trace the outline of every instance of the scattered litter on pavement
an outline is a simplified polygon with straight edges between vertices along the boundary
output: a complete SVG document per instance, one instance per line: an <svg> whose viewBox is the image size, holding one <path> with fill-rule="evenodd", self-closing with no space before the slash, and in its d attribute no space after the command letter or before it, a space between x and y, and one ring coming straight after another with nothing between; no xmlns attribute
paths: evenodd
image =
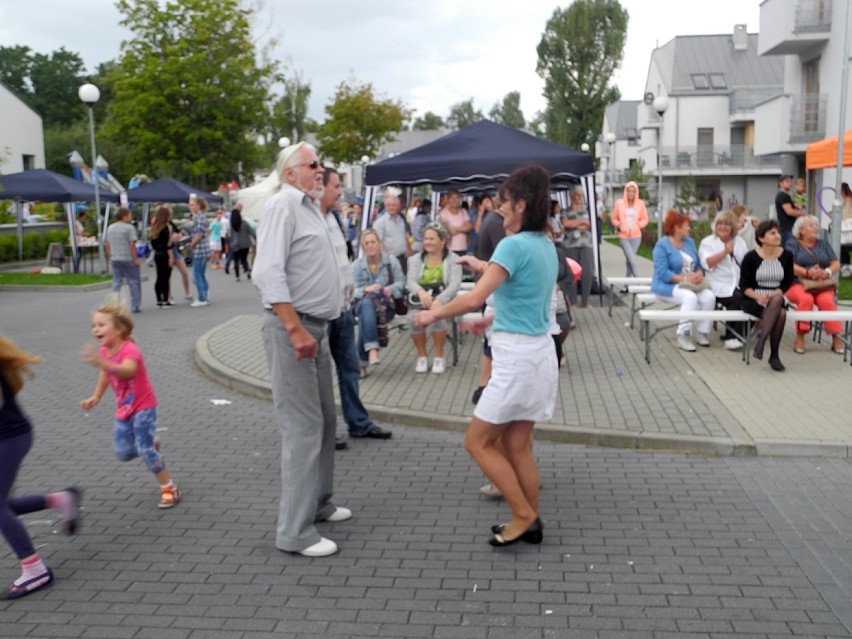
<svg viewBox="0 0 852 639"><path fill-rule="evenodd" d="M218 406L225 405L229 405L233 403L229 400L223 399L211 399L211 403Z"/></svg>
<svg viewBox="0 0 852 639"><path fill-rule="evenodd" d="M474 594L477 590L477 584L474 584L473 590Z"/></svg>
<svg viewBox="0 0 852 639"><path fill-rule="evenodd" d="M553 614L553 610L545 610L544 613L545 615L549 615Z"/></svg>

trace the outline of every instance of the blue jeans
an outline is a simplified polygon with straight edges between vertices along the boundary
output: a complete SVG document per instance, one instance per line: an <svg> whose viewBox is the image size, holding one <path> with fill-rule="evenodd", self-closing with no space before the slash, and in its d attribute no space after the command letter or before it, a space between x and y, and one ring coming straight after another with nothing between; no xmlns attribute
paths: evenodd
<svg viewBox="0 0 852 639"><path fill-rule="evenodd" d="M368 361L367 351L379 348L377 323L375 307L371 298L365 297L356 303L355 312L357 314L359 326L358 349L358 355L360 362L366 365Z"/></svg>
<svg viewBox="0 0 852 639"><path fill-rule="evenodd" d="M166 465L164 459L156 449L154 441L156 432L157 412L156 407L139 411L131 415L128 420L115 419L114 434L115 455L119 461L129 461L141 456L149 470L153 473L158 473L165 469Z"/></svg>
<svg viewBox="0 0 852 639"><path fill-rule="evenodd" d="M115 293L119 291L124 280L126 280L130 289L131 299L131 309L135 311L139 310L141 302L141 288L139 267L132 261L120 261L112 260L111 265L113 276L112 289Z"/></svg>
<svg viewBox="0 0 852 639"><path fill-rule="evenodd" d="M356 437L365 435L374 425L360 399L359 394L359 362L355 344L354 315L350 310L345 310L340 317L329 323L329 343L331 355L336 365L338 384L343 415L350 435Z"/></svg>
<svg viewBox="0 0 852 639"><path fill-rule="evenodd" d="M193 277L197 292L198 301L205 302L208 300L208 293L209 287L206 275L207 262L207 258L193 258Z"/></svg>

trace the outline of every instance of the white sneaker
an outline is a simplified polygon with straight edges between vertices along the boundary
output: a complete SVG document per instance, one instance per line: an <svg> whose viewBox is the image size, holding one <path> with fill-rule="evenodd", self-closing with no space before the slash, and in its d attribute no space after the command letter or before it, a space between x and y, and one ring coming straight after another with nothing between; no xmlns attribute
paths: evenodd
<svg viewBox="0 0 852 639"><path fill-rule="evenodd" d="M428 359L425 357L419 357L416 363L415 372L419 374L422 373L426 373L428 370Z"/></svg>
<svg viewBox="0 0 852 639"><path fill-rule="evenodd" d="M434 374L443 374L445 371L445 362L444 358L434 358L432 367L431 372Z"/></svg>
<svg viewBox="0 0 852 639"><path fill-rule="evenodd" d="M693 352L697 350L690 337L688 334L677 335L677 345L681 350L689 352Z"/></svg>
<svg viewBox="0 0 852 639"><path fill-rule="evenodd" d="M196 300L190 304L190 307L194 307L195 308L200 307L204 307L208 305L208 301L204 301Z"/></svg>
<svg viewBox="0 0 852 639"><path fill-rule="evenodd" d="M348 520L352 517L352 513L349 509L342 507L337 507L333 513L325 519L325 521L332 522L340 522Z"/></svg>
<svg viewBox="0 0 852 639"><path fill-rule="evenodd" d="M706 347L710 347L710 343L708 334L704 333L698 332L696 338L696 342L699 346Z"/></svg>
<svg viewBox="0 0 852 639"><path fill-rule="evenodd" d="M742 341L736 338L732 338L724 341L724 348L727 350L733 350L731 351L742 349L743 345Z"/></svg>
<svg viewBox="0 0 852 639"><path fill-rule="evenodd" d="M321 557L333 555L338 551L338 547L336 543L329 539L325 538L321 538L319 542L300 551L296 551L299 555L310 557Z"/></svg>
<svg viewBox="0 0 852 639"><path fill-rule="evenodd" d="M480 487L479 491L484 498L494 500L498 499L502 499L502 495L500 491L493 484L489 483Z"/></svg>

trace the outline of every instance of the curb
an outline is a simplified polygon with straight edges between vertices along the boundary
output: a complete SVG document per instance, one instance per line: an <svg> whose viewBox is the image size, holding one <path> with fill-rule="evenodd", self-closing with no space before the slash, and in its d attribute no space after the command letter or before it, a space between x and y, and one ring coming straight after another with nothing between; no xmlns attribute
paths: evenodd
<svg viewBox="0 0 852 639"><path fill-rule="evenodd" d="M652 452L666 452L707 456L732 457L813 457L852 458L852 442L819 442L804 440L780 440L768 439L752 441L747 438L694 436L642 431L638 432L622 430L597 430L593 428L546 424L538 424L535 428L536 440ZM271 385L257 378L240 373L212 355L209 345L210 338L225 325L223 324L210 330L197 339L193 352L193 361L200 372L209 379L236 392L255 398L272 401ZM467 428L470 418L461 416L435 416L430 413L392 409L379 405L365 404L370 416L379 422L463 433Z"/></svg>

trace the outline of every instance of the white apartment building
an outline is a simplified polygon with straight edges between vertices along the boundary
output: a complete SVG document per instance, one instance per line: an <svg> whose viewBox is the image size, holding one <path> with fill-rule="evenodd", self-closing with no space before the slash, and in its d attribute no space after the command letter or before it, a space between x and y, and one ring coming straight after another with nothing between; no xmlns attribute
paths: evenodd
<svg viewBox="0 0 852 639"><path fill-rule="evenodd" d="M42 118L31 108L0 82L0 121L4 122L0 129L0 174L10 174L32 169L45 168L45 156Z"/></svg>
<svg viewBox="0 0 852 639"><path fill-rule="evenodd" d="M619 197L630 162L643 161L645 173L657 180L662 170L662 211L672 207L683 180L689 176L694 180L699 201L698 213L700 217L714 216L716 195L721 194L724 208L736 203L745 204L761 215L774 200L778 176L784 164L780 151L759 153L756 146L757 105L780 94L783 88L783 64L778 58L758 56L758 34L748 34L745 25L739 24L731 34L691 36L679 36L652 52L643 101L623 101L607 109L597 153L608 162L601 162L603 183ZM653 107L654 98L666 96L668 105L661 118ZM606 141L608 132L615 133L616 140L609 149ZM656 195L656 183L648 187Z"/></svg>
<svg viewBox="0 0 852 639"><path fill-rule="evenodd" d="M837 134L840 130L852 127L852 99L848 104L844 118L844 125L840 124L840 92L844 51L844 31L848 0L764 0L760 6L760 31L757 51L765 60L780 60L783 64L783 89L780 94L759 104L756 109L755 152L761 154L785 154L784 171L803 176L805 148L810 143ZM817 172L823 184L834 185L835 170Z"/></svg>

